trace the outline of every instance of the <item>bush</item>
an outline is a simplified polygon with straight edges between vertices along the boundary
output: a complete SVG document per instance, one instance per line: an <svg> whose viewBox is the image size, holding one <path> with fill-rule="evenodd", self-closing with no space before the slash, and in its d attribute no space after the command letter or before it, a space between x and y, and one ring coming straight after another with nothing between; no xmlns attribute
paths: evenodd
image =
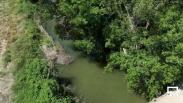
<svg viewBox="0 0 183 103"><path fill-rule="evenodd" d="M95 45L91 42L87 40L76 40L74 43L74 47L79 50L81 50L85 53L87 54L91 54L93 52Z"/></svg>
<svg viewBox="0 0 183 103"><path fill-rule="evenodd" d="M45 38L42 36L35 23L32 16L29 17L27 16L28 17L23 19L26 21L23 21L22 26L24 27L20 34L17 34L16 39L16 41L12 42L10 45L9 52L8 50L5 54L5 62L8 62L12 60L15 64L14 68L15 68L14 74L15 78L15 83L13 88L15 97L13 98L15 103L70 103L69 99L65 96L61 96L62 94L57 92L61 90L60 89L58 83L55 78L54 76L50 75L48 77L48 69L50 68L47 61L43 55L43 53L40 48ZM26 10L34 8L35 5L32 5L24 0L21 0L20 4L22 8L22 14L26 15L29 15L36 12L35 9L31 10L27 12Z"/></svg>

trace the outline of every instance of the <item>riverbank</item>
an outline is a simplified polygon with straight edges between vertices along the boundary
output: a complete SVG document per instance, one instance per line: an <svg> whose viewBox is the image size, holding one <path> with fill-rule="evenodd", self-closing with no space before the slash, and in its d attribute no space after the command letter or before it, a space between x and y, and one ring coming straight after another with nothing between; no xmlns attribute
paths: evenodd
<svg viewBox="0 0 183 103"><path fill-rule="evenodd" d="M134 94L128 90L127 84L125 80L125 76L123 75L119 72L108 73L104 73L104 67L98 63L92 60L88 57L87 56L83 57L81 52L76 51L74 47L73 46L73 40L63 40L55 31L55 26L56 24L54 20L50 20L45 23L45 27L47 31L48 31L50 35L57 44L59 47L59 45L63 47L66 52L74 58L74 62L68 65L64 65L60 66L57 67L59 71L59 76L63 78L67 78L71 83L70 84L65 86L65 88L66 88L72 92L77 95L76 103L81 103L80 100L86 103L146 103L145 99L141 97Z"/></svg>
<svg viewBox="0 0 183 103"><path fill-rule="evenodd" d="M3 95L2 97L0 92L0 99L3 98L3 101L0 101L0 103L10 103L11 99L14 103L70 103L70 100L68 96L63 94L62 88L60 85L62 81L58 83L57 79L54 75L55 71L54 65L54 61L50 61L45 57L43 52L40 48L44 45L49 45L51 41L42 34L36 25L34 20L33 15L38 12L38 5L35 5L26 0L2 0L0 3L0 13L2 13L0 20L2 25L0 25L1 29L1 37L3 37L2 41L7 40L7 50L2 51L6 51L3 56L3 61L5 65L9 67L9 64L14 64L10 67L13 69L9 72L13 73L14 81L10 83L6 82L0 86L5 92L3 93L9 93L8 90L11 90L12 95L10 99L9 95L11 94L7 94L7 100ZM5 48L5 43L2 42L2 48ZM3 71L2 75L6 78L10 76L5 76ZM9 87L3 87L5 83Z"/></svg>
<svg viewBox="0 0 183 103"><path fill-rule="evenodd" d="M74 39L75 48L83 52L83 54L87 55L97 60L106 64L105 69L107 71L112 71L117 70L121 71L125 73L128 86L134 93L143 96L148 100L150 100L164 93L164 88L170 85L176 85L177 81L181 81L183 73L182 71L183 65L183 39L182 41L183 35L181 35L183 31L182 26L183 22L182 3L180 0L172 0L176 2L170 2L166 0L162 2L156 2L156 0L134 0L130 2L119 0L115 0L115 2L108 0L102 0L98 1L94 0L72 0L72 3L65 0L58 0L55 11L58 25L57 26L58 30L57 30L60 35L69 35Z"/></svg>
<svg viewBox="0 0 183 103"><path fill-rule="evenodd" d="M43 51L45 55L48 60L55 61L55 63L59 64L66 65L70 64L73 60L71 56L67 54L63 47L61 46L63 45L56 45L56 43L53 38L53 37L50 36L51 34L50 35L44 27L42 23L41 25L41 21L40 18L38 18L34 20L36 22L37 26L41 32L43 35L44 33L45 38L48 38L50 42L50 44L48 45L43 45L42 47L42 51ZM54 28L53 26L52 28Z"/></svg>

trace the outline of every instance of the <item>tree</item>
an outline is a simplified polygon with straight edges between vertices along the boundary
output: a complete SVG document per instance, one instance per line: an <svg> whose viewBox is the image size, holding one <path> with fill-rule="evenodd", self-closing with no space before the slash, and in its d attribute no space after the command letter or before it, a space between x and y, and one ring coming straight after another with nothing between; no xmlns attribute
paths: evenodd
<svg viewBox="0 0 183 103"><path fill-rule="evenodd" d="M105 70L110 71L117 69L121 70L126 73L129 87L137 93L144 95L147 99L151 99L163 93L167 85L171 85L175 82L179 81L183 72L182 73L183 61L182 51L183 47L183 38L182 31L183 19L182 8L180 0L173 0L175 1L167 0L100 0L73 0L69 1L63 0L59 0L60 2L58 5L59 12L62 16L60 19L65 21L62 27L66 28L67 33L73 36L75 40L75 44L76 48L77 48L85 53L93 56L94 53L97 58L102 58L102 60L107 61L107 66L106 64Z"/></svg>

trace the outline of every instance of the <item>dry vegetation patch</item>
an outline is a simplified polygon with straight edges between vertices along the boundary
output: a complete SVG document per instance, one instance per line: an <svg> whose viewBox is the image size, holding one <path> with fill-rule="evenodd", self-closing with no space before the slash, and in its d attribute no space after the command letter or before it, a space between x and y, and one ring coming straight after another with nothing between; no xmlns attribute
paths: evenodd
<svg viewBox="0 0 183 103"><path fill-rule="evenodd" d="M11 67L11 63L5 66L3 62L3 55L8 47L9 42L11 42L16 34L18 33L18 28L19 22L21 19L22 18L17 15L16 16L15 8L17 0L0 0L0 103L10 103L12 95L11 97L12 92L11 88L13 84L13 80L14 81L12 72Z"/></svg>

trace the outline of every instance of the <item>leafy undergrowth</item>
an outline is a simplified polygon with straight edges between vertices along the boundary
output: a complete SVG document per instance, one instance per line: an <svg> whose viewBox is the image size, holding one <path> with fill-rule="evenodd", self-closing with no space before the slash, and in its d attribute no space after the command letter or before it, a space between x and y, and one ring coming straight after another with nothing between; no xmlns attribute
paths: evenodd
<svg viewBox="0 0 183 103"><path fill-rule="evenodd" d="M17 15L23 16L22 20L19 23L19 27L21 31L17 32L17 34L12 34L13 38L6 53L5 58L8 58L8 62L10 61L14 63L14 67L13 65L14 71L15 81L13 89L14 93L14 97L13 101L16 103L69 103L69 99L68 98L63 96L62 93L58 93L60 90L59 86L56 80L53 75L48 75L49 71L49 65L48 61L44 58L43 53L40 48L41 45L44 38L41 34L34 22L33 20L33 16L30 16L32 12L28 12L33 10L34 8L35 7L30 7L29 3L23 0L11 0L12 5L14 3L19 4L16 8L25 6L23 7ZM27 8L26 11L22 9Z"/></svg>
<svg viewBox="0 0 183 103"><path fill-rule="evenodd" d="M116 69L126 73L127 86L137 94L144 96L147 100L151 100L155 97L159 96L165 92L167 86L174 86L178 84L182 81L183 76L183 33L183 27L182 29L183 22L183 12L182 0L173 0L171 3L170 0L163 0L165 1L157 0L58 0L57 8L58 20L58 24L56 28L60 35L68 34L75 39L74 43L75 48L82 51L83 53L88 54L93 58L99 61L104 61L106 64L106 71L112 71Z"/></svg>

